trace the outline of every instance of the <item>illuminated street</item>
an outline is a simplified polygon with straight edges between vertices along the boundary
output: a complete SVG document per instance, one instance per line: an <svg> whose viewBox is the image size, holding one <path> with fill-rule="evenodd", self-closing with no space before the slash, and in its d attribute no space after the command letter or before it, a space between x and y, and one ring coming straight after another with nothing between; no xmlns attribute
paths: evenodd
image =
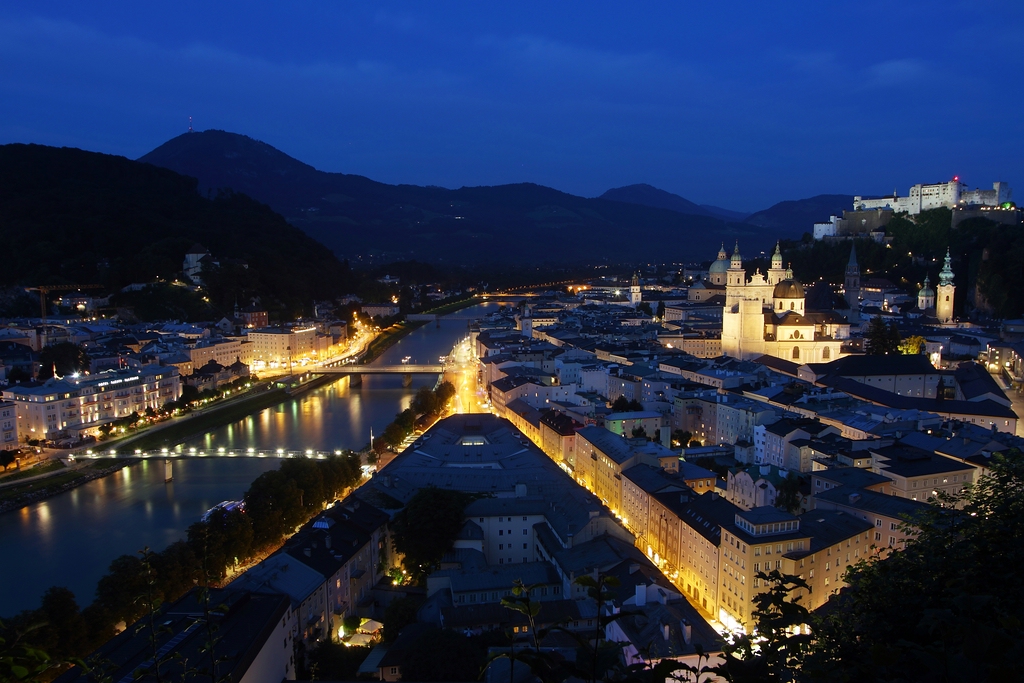
<svg viewBox="0 0 1024 683"><path fill-rule="evenodd" d="M486 404L486 398L478 383L478 364L468 336L456 344L445 365L444 379L452 383L456 389L453 412L458 413L476 413L489 412L489 408Z"/></svg>

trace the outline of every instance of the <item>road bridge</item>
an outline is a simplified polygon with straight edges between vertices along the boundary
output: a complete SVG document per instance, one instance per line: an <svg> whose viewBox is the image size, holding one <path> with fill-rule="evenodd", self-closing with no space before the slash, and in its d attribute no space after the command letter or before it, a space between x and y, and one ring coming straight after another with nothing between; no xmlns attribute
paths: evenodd
<svg viewBox="0 0 1024 683"><path fill-rule="evenodd" d="M348 364L333 366L316 366L303 372L322 374L361 375L370 374L441 374L445 368L439 364L410 364L388 365L365 365Z"/></svg>

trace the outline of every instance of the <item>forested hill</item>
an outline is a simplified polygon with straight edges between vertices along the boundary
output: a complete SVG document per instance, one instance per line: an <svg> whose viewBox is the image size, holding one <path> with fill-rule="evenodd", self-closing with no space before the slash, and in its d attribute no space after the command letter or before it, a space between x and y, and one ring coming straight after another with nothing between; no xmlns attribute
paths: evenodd
<svg viewBox="0 0 1024 683"><path fill-rule="evenodd" d="M309 307L313 300L343 293L352 284L348 270L328 249L288 223L267 206L240 194L223 193L210 199L197 192L196 180L165 169L119 157L66 148L15 144L0 146L0 235L8 256L0 273L0 285L102 284L115 291L131 283L173 278L181 272L184 254L198 241L221 261L221 269L207 275L211 302L222 311L253 296L263 297L269 305L296 310Z"/></svg>
<svg viewBox="0 0 1024 683"><path fill-rule="evenodd" d="M168 141L139 160L199 178L200 192L229 187L269 204L292 223L343 256L382 252L392 257L471 264L515 261L524 265L655 260L691 261L713 258L721 242L739 239L753 251L768 247L777 237L755 226L631 203L579 197L530 183L488 187L443 188L383 184L361 176L318 171L261 142L222 130L185 134Z"/></svg>

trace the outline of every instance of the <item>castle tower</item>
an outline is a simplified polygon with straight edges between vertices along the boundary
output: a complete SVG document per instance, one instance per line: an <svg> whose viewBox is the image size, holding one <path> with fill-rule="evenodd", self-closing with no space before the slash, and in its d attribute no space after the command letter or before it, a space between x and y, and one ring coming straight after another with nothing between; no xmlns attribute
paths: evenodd
<svg viewBox="0 0 1024 683"><path fill-rule="evenodd" d="M955 287L953 283L954 279L954 274L951 268L951 256L947 247L947 253L944 259L944 264L939 274L939 283L937 287L937 292L935 304L936 316L939 322L945 323L953 320L953 310Z"/></svg>
<svg viewBox="0 0 1024 683"><path fill-rule="evenodd" d="M930 278L926 275L922 288L918 293L918 309L923 310L934 307L936 294L934 289L930 288Z"/></svg>
<svg viewBox="0 0 1024 683"><path fill-rule="evenodd" d="M638 306L642 300L642 296L638 274L635 272L632 278L630 288L630 302L633 307Z"/></svg>

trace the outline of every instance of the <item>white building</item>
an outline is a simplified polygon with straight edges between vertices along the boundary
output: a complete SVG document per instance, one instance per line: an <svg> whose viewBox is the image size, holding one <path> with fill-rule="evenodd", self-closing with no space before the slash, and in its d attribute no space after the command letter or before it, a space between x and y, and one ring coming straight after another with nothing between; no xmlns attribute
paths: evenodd
<svg viewBox="0 0 1024 683"><path fill-rule="evenodd" d="M832 214L827 222L813 223L813 238L816 240L820 240L826 237L834 237L837 233L837 224L840 218Z"/></svg>
<svg viewBox="0 0 1024 683"><path fill-rule="evenodd" d="M168 402L177 400L181 394L180 380L177 368L172 366L144 366L138 369L113 370L77 378L50 379L38 386L8 386L3 391L3 399L14 402L20 438L53 439L65 436L77 437L95 433L97 427L134 413L143 413L147 408L160 409Z"/></svg>
<svg viewBox="0 0 1024 683"><path fill-rule="evenodd" d="M268 328L250 331L247 336L252 343L252 360L257 363L261 362L273 366L283 366L287 367L291 364L314 360L317 348L316 341L317 331L315 327L297 328Z"/></svg>
<svg viewBox="0 0 1024 683"><path fill-rule="evenodd" d="M945 183L927 184L918 184L911 187L908 196L900 198L894 190L893 196L874 199L866 199L860 196L854 196L853 210L877 209L882 208L913 215L930 209L972 205L995 206L1011 201L1012 191L1006 182L994 182L992 190L969 190L967 185L961 182L957 175L951 180Z"/></svg>
<svg viewBox="0 0 1024 683"><path fill-rule="evenodd" d="M0 449L9 450L17 448L19 442L17 425L16 404L10 401L0 402Z"/></svg>
<svg viewBox="0 0 1024 683"><path fill-rule="evenodd" d="M791 269L782 269L782 256L778 244L772 257L771 266L765 275L757 271L748 279L742 265L742 258L737 244L731 259L726 286L726 301L723 309L722 354L744 360L769 355L800 363L837 359L841 356L842 339L849 337L849 324L835 319L828 314L808 314L805 309L805 294L803 286L795 279Z"/></svg>

